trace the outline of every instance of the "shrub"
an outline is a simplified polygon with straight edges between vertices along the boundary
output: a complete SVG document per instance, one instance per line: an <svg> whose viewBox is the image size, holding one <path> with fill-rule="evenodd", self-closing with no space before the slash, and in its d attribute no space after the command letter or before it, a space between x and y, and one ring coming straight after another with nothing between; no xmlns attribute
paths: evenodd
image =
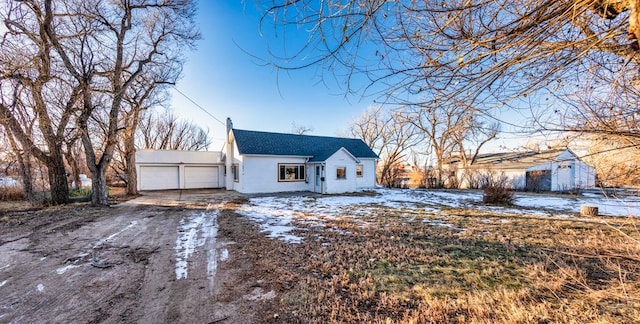
<svg viewBox="0 0 640 324"><path fill-rule="evenodd" d="M7 201L12 200L10 201L24 200L24 194L23 196L22 188L18 186L0 186L0 200L5 200Z"/></svg>
<svg viewBox="0 0 640 324"><path fill-rule="evenodd" d="M496 204L507 205L512 204L514 198L514 194L510 187L508 177L502 173L498 175L494 173L487 173L482 176L480 181L483 189L483 202L487 204Z"/></svg>
<svg viewBox="0 0 640 324"><path fill-rule="evenodd" d="M71 190L69 196L71 202L86 202L91 200L92 194L92 190L88 188L80 188L82 189Z"/></svg>
<svg viewBox="0 0 640 324"><path fill-rule="evenodd" d="M483 189L483 202L489 204L499 204L508 205L512 203L514 199L513 191L505 187L495 186L488 186Z"/></svg>

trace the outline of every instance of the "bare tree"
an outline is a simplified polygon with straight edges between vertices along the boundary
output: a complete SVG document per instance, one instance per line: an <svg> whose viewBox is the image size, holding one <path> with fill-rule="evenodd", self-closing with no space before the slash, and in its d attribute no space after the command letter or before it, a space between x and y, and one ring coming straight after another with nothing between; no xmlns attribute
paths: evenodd
<svg viewBox="0 0 640 324"><path fill-rule="evenodd" d="M294 122L292 122L292 131L294 134L303 135L314 131L314 128L310 126L300 125L298 125Z"/></svg>
<svg viewBox="0 0 640 324"><path fill-rule="evenodd" d="M137 138L137 147L143 149L172 150L193 150L191 151L206 150L211 145L208 130L205 130L191 122L181 120L175 115L170 113L154 111L146 111L139 122Z"/></svg>
<svg viewBox="0 0 640 324"><path fill-rule="evenodd" d="M179 70L182 63L181 46L192 46L198 35L195 31L193 21L195 5L192 1L177 0L160 2L143 0L123 0L110 2L70 0L54 2L50 0L38 1L20 1L19 8L30 13L37 18L29 21L38 24L24 26L23 29L46 40L46 54L55 51L55 56L46 57L46 62L55 62L62 79L73 85L76 98L73 107L78 107L77 128L84 150L88 167L92 174L92 205L108 205L105 173L112 159L120 127L120 115L125 95L138 76L154 66L170 67ZM106 123L103 134L91 134L91 124L100 120ZM52 134L45 134L45 139L51 138ZM63 163L55 163L63 168Z"/></svg>
<svg viewBox="0 0 640 324"><path fill-rule="evenodd" d="M0 57L0 87L1 91L0 114L0 121L18 142L26 154L33 156L46 165L51 193L52 204L59 204L68 202L68 186L62 148L68 125L73 121L80 95L79 87L57 73L61 67L57 64L52 41L43 31L46 25L51 23L52 15L46 13L36 1L7 2L0 10L6 30L2 38Z"/></svg>
<svg viewBox="0 0 640 324"><path fill-rule="evenodd" d="M422 139L417 129L397 112L389 111L385 110L382 106L371 107L351 123L350 131L351 135L362 139L379 156L381 160L378 164L379 182L385 185L390 186L394 183L397 167L408 155L411 148L421 143Z"/></svg>
<svg viewBox="0 0 640 324"><path fill-rule="evenodd" d="M28 201L33 203L35 199L33 181L33 168L31 159L31 155L29 150L22 150L19 143L15 139L12 133L5 129L6 138L15 159L19 166L20 174L22 182L22 191L25 199ZM9 150L5 151L9 153Z"/></svg>
<svg viewBox="0 0 640 324"><path fill-rule="evenodd" d="M605 75L613 86L623 80L633 80L624 87L618 87L617 92L632 95L637 104L637 81L640 77L638 40L640 36L640 4L635 0L499 0L407 1L399 0L303 1L271 0L260 23L264 33L287 30L286 36L294 33L293 25L306 32L306 42L296 42L286 37L280 37L286 47L269 44L271 56L266 60L281 69L298 69L320 64L328 73L344 79L347 93L381 91L384 103L423 107L433 110L459 103L472 105L486 116L500 108L517 109L523 98L535 96L559 96L558 104L540 114L531 115L538 122L528 124L529 130L552 130L580 133L640 133L631 125L619 123L612 125L591 123L589 108L580 105L572 117L582 117L566 124L547 124L548 120L556 123L576 102L565 90L586 92L595 91L583 83L591 75ZM635 113L637 105L620 105L617 112L623 116ZM360 83L364 74L371 84L363 89ZM492 137L490 131L480 137Z"/></svg>
<svg viewBox="0 0 640 324"><path fill-rule="evenodd" d="M134 195L138 193L137 188L137 175L135 166L136 136L140 120L144 112L151 108L165 104L169 98L164 85L168 83L174 83L178 76L178 71L172 70L152 70L153 73L142 74L135 80L135 84L129 89L125 95L124 102L124 112L122 115L124 130L121 135L121 139L116 147L116 173L126 184L126 193L130 195ZM124 178L120 175L124 173Z"/></svg>
<svg viewBox="0 0 640 324"><path fill-rule="evenodd" d="M462 1L376 1L362 0L340 1L333 0L317 2L303 1L272 0L265 10L261 25L266 33L270 25L277 31L296 24L308 33L307 41L296 47L300 43L288 44L289 51L277 52L271 45L272 64L284 68L298 68L325 63L328 71L344 70L349 82L354 73L365 73L372 82L384 84L389 95L403 101L406 94L427 94L422 99L435 96L461 100L476 98L505 100L543 87L563 75L585 72L574 70L582 60L605 55L637 61L637 41L640 31L638 23L639 12L635 0L570 0L552 1L538 0Z"/></svg>
<svg viewBox="0 0 640 324"><path fill-rule="evenodd" d="M404 115L406 122L412 124L419 129L428 142L430 151L435 159L436 165L436 186L443 186L446 178L442 176L445 172L444 167L448 159L455 155L459 158L464 166L473 164L482 147L497 136L498 125L482 119L477 110L470 106L461 102L439 105L437 101L435 106L419 106L410 108Z"/></svg>

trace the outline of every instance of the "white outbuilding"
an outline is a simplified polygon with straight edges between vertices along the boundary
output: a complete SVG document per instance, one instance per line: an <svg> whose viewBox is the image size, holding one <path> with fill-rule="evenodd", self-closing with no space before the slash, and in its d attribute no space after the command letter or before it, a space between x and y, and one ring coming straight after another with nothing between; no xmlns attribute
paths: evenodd
<svg viewBox="0 0 640 324"><path fill-rule="evenodd" d="M553 150L518 152L480 154L471 166L465 167L460 166L458 161L454 160L451 166L456 170L456 174L463 188L471 187L470 181L484 174L499 174L507 177L511 187L518 190L537 191L567 191L594 188L596 180L595 169L585 163L570 149L553 149Z"/></svg>

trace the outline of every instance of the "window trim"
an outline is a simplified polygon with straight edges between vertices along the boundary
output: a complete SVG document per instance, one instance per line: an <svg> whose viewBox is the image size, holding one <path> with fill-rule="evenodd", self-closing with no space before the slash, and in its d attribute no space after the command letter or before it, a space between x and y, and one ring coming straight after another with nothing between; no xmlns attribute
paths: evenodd
<svg viewBox="0 0 640 324"><path fill-rule="evenodd" d="M307 168L305 163L278 163L277 172L277 178L278 182L305 182L307 178L306 175ZM300 177L302 178L294 179L286 179L286 175L284 179L281 176L281 169L282 167L286 168L291 167L295 167L299 170L297 172ZM299 169L302 168L302 170Z"/></svg>
<svg viewBox="0 0 640 324"><path fill-rule="evenodd" d="M336 179L339 180L346 180L347 178L347 171L348 171L346 166L337 166L336 169ZM339 169L344 169L343 176L344 177L339 177L338 172Z"/></svg>
<svg viewBox="0 0 640 324"><path fill-rule="evenodd" d="M356 171L356 177L361 178L363 177L364 171L364 166L362 164L358 164L355 169Z"/></svg>
<svg viewBox="0 0 640 324"><path fill-rule="evenodd" d="M231 171L234 183L235 182L239 182L239 164L235 163L231 165Z"/></svg>

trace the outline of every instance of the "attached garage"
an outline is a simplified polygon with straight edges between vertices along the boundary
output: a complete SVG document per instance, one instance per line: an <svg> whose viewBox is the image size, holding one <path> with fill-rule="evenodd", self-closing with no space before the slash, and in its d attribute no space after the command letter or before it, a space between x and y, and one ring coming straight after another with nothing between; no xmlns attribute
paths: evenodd
<svg viewBox="0 0 640 324"><path fill-rule="evenodd" d="M219 166L185 166L185 173L184 171L185 179L185 188L188 189L213 188L217 188L221 187L219 183Z"/></svg>
<svg viewBox="0 0 640 324"><path fill-rule="evenodd" d="M221 152L199 151L140 150L136 152L136 162L138 185L139 190L195 189L216 188L220 188L224 187L224 166Z"/></svg>
<svg viewBox="0 0 640 324"><path fill-rule="evenodd" d="M139 177L138 186L139 190L151 190L174 189L178 189L180 184L179 171L179 166L157 166L147 165L140 167L138 177Z"/></svg>

